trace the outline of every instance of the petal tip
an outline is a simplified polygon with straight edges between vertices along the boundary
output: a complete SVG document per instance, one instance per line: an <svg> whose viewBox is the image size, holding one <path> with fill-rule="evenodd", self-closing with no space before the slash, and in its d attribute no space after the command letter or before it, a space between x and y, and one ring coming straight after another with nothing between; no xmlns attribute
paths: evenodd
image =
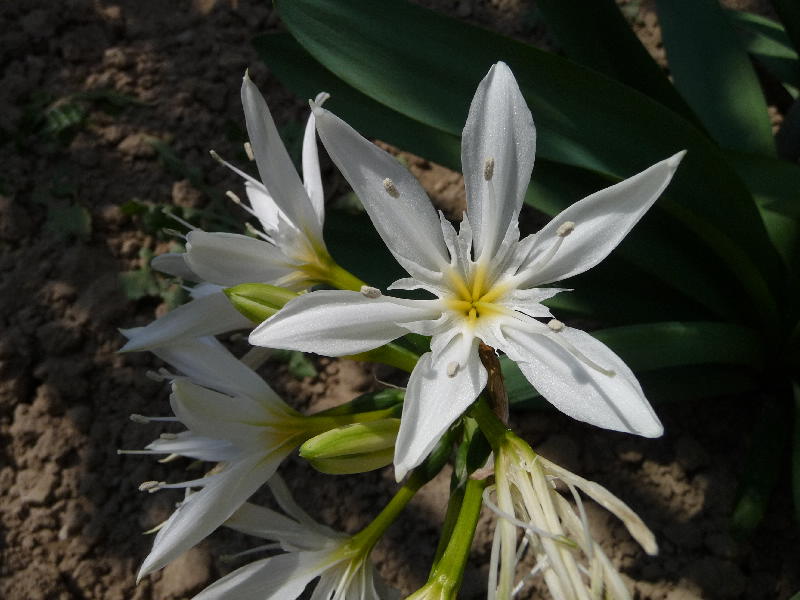
<svg viewBox="0 0 800 600"><path fill-rule="evenodd" d="M676 169L686 154L688 150L682 150L675 154L667 160L667 165L673 169Z"/></svg>

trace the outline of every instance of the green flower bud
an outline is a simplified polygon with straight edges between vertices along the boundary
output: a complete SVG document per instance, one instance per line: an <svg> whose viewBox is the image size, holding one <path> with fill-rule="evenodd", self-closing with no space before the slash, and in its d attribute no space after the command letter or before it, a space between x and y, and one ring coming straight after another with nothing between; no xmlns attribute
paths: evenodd
<svg viewBox="0 0 800 600"><path fill-rule="evenodd" d="M300 448L300 456L308 460L312 466L323 473L332 474L351 474L369 471L391 464L400 420L396 418L389 418L363 423L355 423L329 430L306 441Z"/></svg>
<svg viewBox="0 0 800 600"><path fill-rule="evenodd" d="M273 315L289 301L297 297L297 293L284 288L266 284L256 283L246 283L231 287L223 290L234 307L242 314L255 323L261 323Z"/></svg>

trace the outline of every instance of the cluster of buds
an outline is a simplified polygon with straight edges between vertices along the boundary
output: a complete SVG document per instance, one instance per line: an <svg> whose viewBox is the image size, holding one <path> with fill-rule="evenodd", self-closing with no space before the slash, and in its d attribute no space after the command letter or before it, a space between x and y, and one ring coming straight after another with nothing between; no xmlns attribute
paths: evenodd
<svg viewBox="0 0 800 600"><path fill-rule="evenodd" d="M540 573L555 599L629 598L622 580L598 544L591 539L580 491L619 516L647 552L656 552L654 538L633 512L606 490L543 459L505 427L507 411L497 353L502 352L546 399L569 416L601 427L655 438L663 429L633 373L613 351L593 337L556 320L543 302L566 290L549 285L585 271L605 259L662 193L681 161L682 152L572 205L536 234L521 239L517 221L533 164L536 137L532 118L509 67L498 62L478 86L464 130L462 155L468 206L458 230L433 206L417 180L398 162L321 106L329 95L317 95L303 136L302 181L280 139L265 100L246 74L241 90L250 141L245 148L258 167L259 180L211 153L244 178L248 205L232 192L227 195L261 223L247 235L205 232L187 223L186 252L158 257L153 266L194 284L191 301L142 328L125 330L127 351L148 349L171 366L155 376L171 384L170 417L133 416L135 422L166 421L182 424L186 430L163 435L138 453L190 458L210 465L204 476L181 482L145 481L141 490L183 489L185 497L158 530L153 547L138 576L158 570L223 525L274 542L251 550L274 553L230 573L196 596L201 599L296 599L315 578L317 600L392 596L375 577L368 558L373 547L418 490L452 460L456 466L447 515L428 583L410 597L451 599L457 595L481 508L487 506L499 515L491 558L489 598L510 599L532 574ZM385 363L411 373L406 388L369 395L319 413L304 414L283 401L257 372L273 348ZM332 159L354 189L387 247L410 276L394 282L389 289L423 290L430 298L413 300L387 295L337 265L322 239L324 200L317 148L317 132ZM392 465L400 489L372 522L352 537L337 533L311 519L291 498L277 472L283 460L295 451L321 473L352 474ZM239 359L213 336L252 327L250 351ZM250 496L267 484L284 514L248 503ZM528 551L536 558L536 567L516 583L519 559ZM492 447L494 478L471 476L485 464Z"/></svg>

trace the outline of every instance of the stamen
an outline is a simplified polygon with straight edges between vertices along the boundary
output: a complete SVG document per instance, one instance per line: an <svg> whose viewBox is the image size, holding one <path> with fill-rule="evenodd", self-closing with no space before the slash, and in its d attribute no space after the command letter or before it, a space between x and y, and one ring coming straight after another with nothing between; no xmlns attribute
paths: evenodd
<svg viewBox="0 0 800 600"><path fill-rule="evenodd" d="M162 231L167 235L180 238L186 240L186 235L174 229L170 228L163 228Z"/></svg>
<svg viewBox="0 0 800 600"><path fill-rule="evenodd" d="M153 480L143 482L139 487L138 486L139 491L147 491L152 493L160 488L165 482L161 482Z"/></svg>
<svg viewBox="0 0 800 600"><path fill-rule="evenodd" d="M497 486L487 486L482 494L483 500L487 507L499 517L505 519L525 531L529 531L541 537L551 539L555 541L563 541L564 535L556 535L550 532L519 520L513 515L501 509L493 502L488 497Z"/></svg>
<svg viewBox="0 0 800 600"><path fill-rule="evenodd" d="M565 237L571 233L575 228L575 223L571 221L566 221L557 228L556 232L559 237Z"/></svg>
<svg viewBox="0 0 800 600"><path fill-rule="evenodd" d="M381 291L377 288L365 285L362 285L360 289L360 293L367 298L373 299L381 297L382 295Z"/></svg>
<svg viewBox="0 0 800 600"><path fill-rule="evenodd" d="M245 204L243 202L240 197L231 190L226 190L225 194L228 198L247 212L252 216L258 218L258 216L252 208Z"/></svg>
<svg viewBox="0 0 800 600"><path fill-rule="evenodd" d="M178 421L177 417L151 417L139 414L131 414L129 417L131 421L141 424L147 424L151 422L176 422Z"/></svg>
<svg viewBox="0 0 800 600"><path fill-rule="evenodd" d="M391 197L395 198L399 198L400 194L399 191L392 180L389 178L385 178L383 181L383 185L385 190Z"/></svg>
<svg viewBox="0 0 800 600"><path fill-rule="evenodd" d="M252 147L249 141L245 141L247 142L244 142L244 149L247 156L250 161L256 160L255 159L255 158Z"/></svg>
<svg viewBox="0 0 800 600"><path fill-rule="evenodd" d="M450 362L447 366L447 374L449 378L455 377L459 369L459 365L457 362L453 361L454 362Z"/></svg>
<svg viewBox="0 0 800 600"><path fill-rule="evenodd" d="M246 231L274 245L274 240L265 233L259 230L250 223L245 223L245 227Z"/></svg>
<svg viewBox="0 0 800 600"><path fill-rule="evenodd" d="M190 230L197 230L198 228L187 221L169 211L167 207L163 207L162 212L168 217L174 220L185 227Z"/></svg>
<svg viewBox="0 0 800 600"><path fill-rule="evenodd" d="M281 543L274 543L272 544L268 544L262 545L240 552L232 554L225 554L220 556L220 561L226 563L230 563L242 557L265 551L278 550L282 548Z"/></svg>
<svg viewBox="0 0 800 600"><path fill-rule="evenodd" d="M494 157L492 157L486 159L484 166L484 180L489 181L493 178L495 163Z"/></svg>
<svg viewBox="0 0 800 600"><path fill-rule="evenodd" d="M564 323L556 319L551 319L547 324L549 329L554 332L559 332L563 330L565 326Z"/></svg>
<svg viewBox="0 0 800 600"><path fill-rule="evenodd" d="M253 177L227 161L220 157L214 150L210 150L210 154L213 159L230 169L246 180L254 185L259 187L263 187L263 184Z"/></svg>

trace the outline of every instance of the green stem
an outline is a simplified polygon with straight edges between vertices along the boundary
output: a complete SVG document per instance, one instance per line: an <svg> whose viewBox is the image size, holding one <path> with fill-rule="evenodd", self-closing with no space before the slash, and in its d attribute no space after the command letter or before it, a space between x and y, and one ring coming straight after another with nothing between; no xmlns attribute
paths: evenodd
<svg viewBox="0 0 800 600"><path fill-rule="evenodd" d="M358 547L363 552L368 553L398 516L417 492L426 482L423 477L417 477L413 474L407 481L396 493L390 501L373 521L353 537L351 543L354 547Z"/></svg>
<svg viewBox="0 0 800 600"><path fill-rule="evenodd" d="M323 281L339 289L345 290L360 291L362 287L367 284L332 260L328 267L327 272L324 277Z"/></svg>
<svg viewBox="0 0 800 600"><path fill-rule="evenodd" d="M352 360L359 361L376 362L392 366L410 373L420 358L416 353L394 343L389 343L376 349L353 355L342 357Z"/></svg>
<svg viewBox="0 0 800 600"><path fill-rule="evenodd" d="M469 410L469 414L476 420L480 428L492 447L493 451L497 452L507 438L510 431L497 416L484 398L480 397L472 406Z"/></svg>
<svg viewBox="0 0 800 600"><path fill-rule="evenodd" d="M433 569L427 585L436 586L440 591L439 598L454 598L461 584L481 510L483 492L488 482L484 480L469 479L465 487L457 519L445 551Z"/></svg>

